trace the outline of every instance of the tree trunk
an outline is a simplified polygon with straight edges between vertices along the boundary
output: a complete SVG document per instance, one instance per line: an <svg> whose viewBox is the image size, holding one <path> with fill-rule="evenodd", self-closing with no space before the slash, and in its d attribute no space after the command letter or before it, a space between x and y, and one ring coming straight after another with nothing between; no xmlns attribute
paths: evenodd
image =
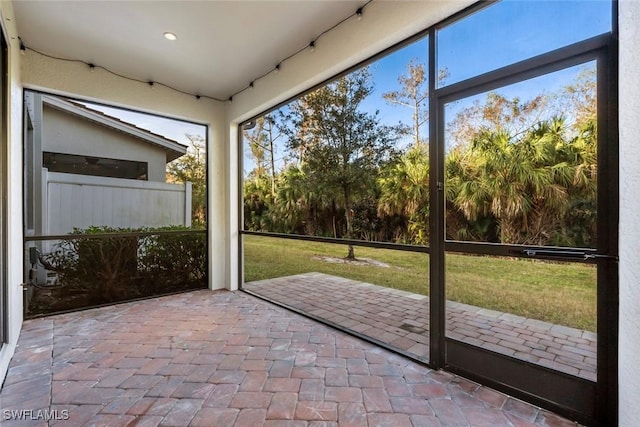
<svg viewBox="0 0 640 427"><path fill-rule="evenodd" d="M350 260L354 260L356 259L354 251L354 249L353 245L348 245L348 254L346 258Z"/></svg>
<svg viewBox="0 0 640 427"><path fill-rule="evenodd" d="M352 214L350 206L350 194L348 188L344 188L345 211L346 221L346 226L347 230L346 237L349 239L353 238L352 235L352 220L351 216ZM348 254L346 259L350 260L354 260L356 259L353 245L348 245Z"/></svg>
<svg viewBox="0 0 640 427"><path fill-rule="evenodd" d="M336 218L335 214L333 215L332 216L333 233L333 237L336 238L337 238L336 220Z"/></svg>
<svg viewBox="0 0 640 427"><path fill-rule="evenodd" d="M419 103L416 95L414 98L414 112L413 116L414 120L415 137L414 146L416 147L420 145L419 128L420 125L419 120Z"/></svg>
<svg viewBox="0 0 640 427"><path fill-rule="evenodd" d="M271 122L269 120L269 145L271 173L271 194L275 199L276 191L275 183L276 177L275 169L274 148L274 142L272 129L273 129Z"/></svg>

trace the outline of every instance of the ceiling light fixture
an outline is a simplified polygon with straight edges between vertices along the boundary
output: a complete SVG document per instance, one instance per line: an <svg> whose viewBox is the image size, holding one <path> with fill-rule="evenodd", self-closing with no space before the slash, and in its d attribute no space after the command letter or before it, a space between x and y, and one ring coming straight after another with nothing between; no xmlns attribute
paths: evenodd
<svg viewBox="0 0 640 427"><path fill-rule="evenodd" d="M309 48L310 52L314 52L315 50L316 44L315 46L315 41L311 41L309 44Z"/></svg>
<svg viewBox="0 0 640 427"><path fill-rule="evenodd" d="M177 35L171 32L166 32L165 31L164 36L167 40L173 41L177 40Z"/></svg>
<svg viewBox="0 0 640 427"><path fill-rule="evenodd" d="M357 21L361 21L363 16L363 8L361 7L356 10L356 13Z"/></svg>

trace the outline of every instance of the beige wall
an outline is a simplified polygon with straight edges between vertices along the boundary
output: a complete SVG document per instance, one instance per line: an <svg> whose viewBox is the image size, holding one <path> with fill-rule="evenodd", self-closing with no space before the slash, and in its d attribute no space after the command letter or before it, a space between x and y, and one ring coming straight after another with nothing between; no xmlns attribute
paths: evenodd
<svg viewBox="0 0 640 427"><path fill-rule="evenodd" d="M148 181L165 182L166 160L166 152L162 148L150 144L132 136L49 106L45 104L44 108L42 130L42 151L90 156L144 162L148 164Z"/></svg>
<svg viewBox="0 0 640 427"><path fill-rule="evenodd" d="M640 80L637 73L640 68L640 2L633 0L621 0L619 4L620 48L619 80L620 160L620 244L619 248L620 260L620 288L619 371L619 426L637 426L640 422L640 119Z"/></svg>
<svg viewBox="0 0 640 427"><path fill-rule="evenodd" d="M7 205L8 215L7 221L8 231L7 265L2 268L6 268L8 292L8 344L3 346L0 350L0 382L4 379L9 361L15 349L22 322L22 310L23 252L22 241L23 237L22 224L22 91L20 72L20 63L21 57L18 44L15 39L18 34L14 24L15 20L11 2L3 1L0 4L0 12L3 19L1 24L8 38L9 48L8 68L9 94L9 101L8 110L5 114L8 119L8 163L1 167L6 167L9 180Z"/></svg>

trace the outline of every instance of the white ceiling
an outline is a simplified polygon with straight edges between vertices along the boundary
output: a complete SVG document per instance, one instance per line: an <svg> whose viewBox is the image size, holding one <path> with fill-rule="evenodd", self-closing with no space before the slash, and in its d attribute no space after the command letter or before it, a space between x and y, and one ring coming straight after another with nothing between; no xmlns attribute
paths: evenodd
<svg viewBox="0 0 640 427"><path fill-rule="evenodd" d="M113 71L138 79L161 82L187 92L224 99L247 86L255 78L272 69L280 60L305 47L321 33L355 12L357 8L366 4L365 0L337 1L300 0L296 1L144 1L37 1L15 0L14 7L19 35L26 46L55 56L80 60L109 68ZM177 34L178 41L168 41L162 35L168 31Z"/></svg>

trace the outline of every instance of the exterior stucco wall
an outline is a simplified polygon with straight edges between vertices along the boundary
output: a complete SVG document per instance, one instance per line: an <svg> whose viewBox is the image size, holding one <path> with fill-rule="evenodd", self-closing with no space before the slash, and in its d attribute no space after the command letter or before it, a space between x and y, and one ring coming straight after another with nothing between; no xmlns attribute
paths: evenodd
<svg viewBox="0 0 640 427"><path fill-rule="evenodd" d="M165 182L166 160L166 153L162 148L152 145L134 137L87 120L45 105L44 109L42 129L42 150L51 152L135 161L147 163L148 181Z"/></svg>
<svg viewBox="0 0 640 427"><path fill-rule="evenodd" d="M2 1L0 5L0 12L3 18L2 25L8 38L8 70L9 93L8 110L5 114L8 120L8 143L7 164L2 166L7 168L8 181L7 220L7 265L1 268L6 268L8 292L8 343L0 348L0 384L4 379L10 359L14 352L22 324L22 308L23 254L22 241L23 237L22 222L22 163L22 90L20 74L20 62L21 58L17 41L18 33L16 29L12 2Z"/></svg>
<svg viewBox="0 0 640 427"><path fill-rule="evenodd" d="M620 85L619 98L620 142L620 244L619 249L620 257L619 362L619 426L636 426L640 421L640 257L640 104L640 81L638 74L640 63L640 2L633 0L622 0L619 5L620 45L619 79Z"/></svg>

